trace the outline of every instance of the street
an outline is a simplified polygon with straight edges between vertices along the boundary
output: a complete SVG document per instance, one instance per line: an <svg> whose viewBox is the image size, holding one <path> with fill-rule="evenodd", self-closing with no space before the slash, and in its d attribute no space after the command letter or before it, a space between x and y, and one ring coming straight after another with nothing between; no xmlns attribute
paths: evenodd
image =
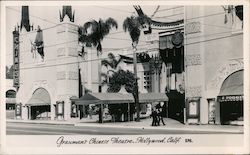
<svg viewBox="0 0 250 155"><path fill-rule="evenodd" d="M84 126L62 125L42 124L20 123L13 123L7 122L6 127L7 125L7 129L6 131L7 135L74 135L78 134L93 135L134 135L155 134L209 134L220 134L224 132L204 131L193 131L189 130L185 131L181 130L175 130L167 129L169 130L159 129L147 129L133 128L129 128L115 127L117 128L104 127L100 125L100 127L92 126Z"/></svg>

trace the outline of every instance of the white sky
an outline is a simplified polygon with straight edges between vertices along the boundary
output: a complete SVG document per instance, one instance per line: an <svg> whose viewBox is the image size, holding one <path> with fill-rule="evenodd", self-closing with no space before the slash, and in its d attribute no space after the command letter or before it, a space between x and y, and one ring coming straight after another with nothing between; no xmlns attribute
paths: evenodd
<svg viewBox="0 0 250 155"><path fill-rule="evenodd" d="M92 19L98 20L99 18L106 19L110 17L114 18L118 23L118 28L116 31L115 29L110 32L111 34L105 38L102 43L103 48L120 48L127 47L131 46L131 41L128 33L123 32L120 31L123 31L122 27L123 21L126 17L131 16L135 10L132 5L130 6L72 6L72 9L75 10L75 21L74 23L78 25L82 25L86 22ZM34 24L34 28L37 28L37 25L40 25L42 29L56 25L53 23L59 23L59 10L62 10L62 6L31 6L29 7L30 21L30 25ZM7 58L6 61L7 65L12 65L12 54L13 50L12 49L13 45L12 40L12 31L14 30L14 26L18 24L20 25L21 17L21 6L16 7L14 6L6 6L6 40L7 44L6 49ZM141 7L146 15L151 16L157 8L157 6L141 6ZM141 44L145 43L143 38L143 33L141 33L140 42ZM170 8L176 6L161 6L160 9ZM158 14L155 16L162 16ZM117 39L110 39L112 38L119 38ZM115 32L121 32L120 34ZM167 12L162 12L165 13ZM112 34L113 33L117 34Z"/></svg>

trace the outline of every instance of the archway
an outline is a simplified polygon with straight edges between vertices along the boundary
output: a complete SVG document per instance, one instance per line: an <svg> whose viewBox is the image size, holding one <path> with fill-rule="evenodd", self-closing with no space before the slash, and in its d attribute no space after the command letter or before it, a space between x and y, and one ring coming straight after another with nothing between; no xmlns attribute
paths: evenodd
<svg viewBox="0 0 250 155"><path fill-rule="evenodd" d="M15 114L16 100L16 91L12 89L10 89L6 91L6 118L9 119L13 119L15 118Z"/></svg>
<svg viewBox="0 0 250 155"><path fill-rule="evenodd" d="M50 117L50 111L51 99L49 94L47 90L43 88L39 88L35 90L30 99L27 103L27 104L29 108L28 112L29 114L29 119L49 119Z"/></svg>
<svg viewBox="0 0 250 155"><path fill-rule="evenodd" d="M14 110L15 109L16 99L16 91L11 89L11 90L6 91L6 110Z"/></svg>
<svg viewBox="0 0 250 155"><path fill-rule="evenodd" d="M241 71L237 71L228 76L224 81L221 87L220 92L217 98L219 103L220 103L220 116L221 124L243 124L243 70L239 70Z"/></svg>

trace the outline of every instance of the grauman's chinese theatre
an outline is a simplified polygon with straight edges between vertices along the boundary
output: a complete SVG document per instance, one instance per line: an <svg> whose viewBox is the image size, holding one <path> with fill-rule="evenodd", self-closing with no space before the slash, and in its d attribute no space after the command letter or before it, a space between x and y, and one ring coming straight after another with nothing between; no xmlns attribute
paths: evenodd
<svg viewBox="0 0 250 155"><path fill-rule="evenodd" d="M22 6L22 17L20 26L16 27L13 33L14 51L14 85L17 89L17 100L16 115L17 119L62 119L69 120L71 113L71 105L70 98L74 96L79 96L79 68L77 47L78 43L78 26L74 24L74 15L70 6L63 6L63 8L60 12L60 22L55 26L44 29L37 24L36 26L30 25L29 14L29 10L28 6Z"/></svg>

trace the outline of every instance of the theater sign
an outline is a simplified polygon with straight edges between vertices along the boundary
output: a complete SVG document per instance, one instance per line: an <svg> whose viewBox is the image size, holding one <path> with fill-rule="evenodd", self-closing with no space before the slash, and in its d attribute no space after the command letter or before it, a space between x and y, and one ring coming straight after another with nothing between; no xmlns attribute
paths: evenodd
<svg viewBox="0 0 250 155"><path fill-rule="evenodd" d="M15 30L14 32L13 30L13 86L17 88L18 90L19 86L19 75L20 77L19 68L19 59L20 61L19 56L20 52L18 51L20 51L19 44L19 32Z"/></svg>

